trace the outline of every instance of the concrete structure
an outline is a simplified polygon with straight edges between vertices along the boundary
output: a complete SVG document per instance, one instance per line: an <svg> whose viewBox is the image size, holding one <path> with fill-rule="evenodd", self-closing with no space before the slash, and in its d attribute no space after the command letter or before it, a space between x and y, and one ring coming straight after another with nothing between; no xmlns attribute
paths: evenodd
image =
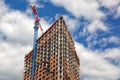
<svg viewBox="0 0 120 80"><path fill-rule="evenodd" d="M35 74L35 79L33 80L80 80L80 64L79 59L76 53L73 40L68 30L64 20L63 21L63 17L60 17L43 35L39 38L37 42L38 42L37 47L36 65ZM31 52L26 55L25 55L24 72L24 80L30 80L31 76L31 68L32 50Z"/></svg>

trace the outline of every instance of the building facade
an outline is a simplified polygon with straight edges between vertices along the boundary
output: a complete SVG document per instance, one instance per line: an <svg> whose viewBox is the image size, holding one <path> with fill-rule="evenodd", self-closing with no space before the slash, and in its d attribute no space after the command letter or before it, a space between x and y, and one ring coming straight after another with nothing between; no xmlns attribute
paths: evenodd
<svg viewBox="0 0 120 80"><path fill-rule="evenodd" d="M35 79L33 80L80 80L80 61L76 53L74 45L74 42L70 34L63 18L64 17L60 17L42 36L38 39L37 50L36 64ZM31 52L26 55L25 54L24 69L24 80L30 80L31 76L31 68L32 62L31 64L32 54L32 50Z"/></svg>

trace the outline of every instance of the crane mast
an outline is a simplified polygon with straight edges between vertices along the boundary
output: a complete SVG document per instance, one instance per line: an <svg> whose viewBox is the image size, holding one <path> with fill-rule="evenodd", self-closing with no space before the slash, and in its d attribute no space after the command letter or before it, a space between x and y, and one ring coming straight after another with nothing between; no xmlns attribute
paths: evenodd
<svg viewBox="0 0 120 80"><path fill-rule="evenodd" d="M34 80L36 67L36 59L37 47L37 43L38 33L39 25L42 32L43 33L42 27L41 26L39 22L40 20L38 16L37 9L36 11L36 6L34 5L31 6L33 12L35 16L35 20L34 33L34 39L33 46L32 59L31 72L31 76L30 80Z"/></svg>
<svg viewBox="0 0 120 80"><path fill-rule="evenodd" d="M34 80L35 71L36 67L36 59L37 47L37 40L38 34L38 30L39 26L38 28L39 23L35 23L34 32L34 38L33 47L32 60L31 73L31 80Z"/></svg>

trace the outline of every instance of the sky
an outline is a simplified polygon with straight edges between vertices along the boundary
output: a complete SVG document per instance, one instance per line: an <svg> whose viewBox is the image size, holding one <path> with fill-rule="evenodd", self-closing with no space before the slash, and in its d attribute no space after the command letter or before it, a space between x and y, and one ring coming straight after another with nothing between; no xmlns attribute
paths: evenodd
<svg viewBox="0 0 120 80"><path fill-rule="evenodd" d="M30 6L32 4L36 4L40 19L40 22L42 26L44 31L46 31L52 24L57 19L61 16L63 16L67 26L72 36L75 43L75 47L78 57L79 55L80 60L81 80L120 80L120 0L66 0L0 0L0 80L21 80L23 79L23 75L22 73L24 69L24 57L31 49L32 51L33 41L33 34L34 20L34 16L32 13ZM39 37L41 36L41 32L39 29Z"/></svg>

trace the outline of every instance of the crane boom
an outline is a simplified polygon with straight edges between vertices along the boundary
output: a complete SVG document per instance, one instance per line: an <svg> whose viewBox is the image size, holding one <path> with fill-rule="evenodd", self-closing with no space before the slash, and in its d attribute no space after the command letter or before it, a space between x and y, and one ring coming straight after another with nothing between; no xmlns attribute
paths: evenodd
<svg viewBox="0 0 120 80"><path fill-rule="evenodd" d="M36 6L35 5L31 5L32 10L34 14L34 15L38 15L36 8Z"/></svg>
<svg viewBox="0 0 120 80"><path fill-rule="evenodd" d="M37 9L36 11L36 6L34 5L30 6L32 7L32 10L35 16L35 22L38 22L39 24L40 18L39 20ZM40 29L43 35L43 30L41 24L40 25Z"/></svg>

